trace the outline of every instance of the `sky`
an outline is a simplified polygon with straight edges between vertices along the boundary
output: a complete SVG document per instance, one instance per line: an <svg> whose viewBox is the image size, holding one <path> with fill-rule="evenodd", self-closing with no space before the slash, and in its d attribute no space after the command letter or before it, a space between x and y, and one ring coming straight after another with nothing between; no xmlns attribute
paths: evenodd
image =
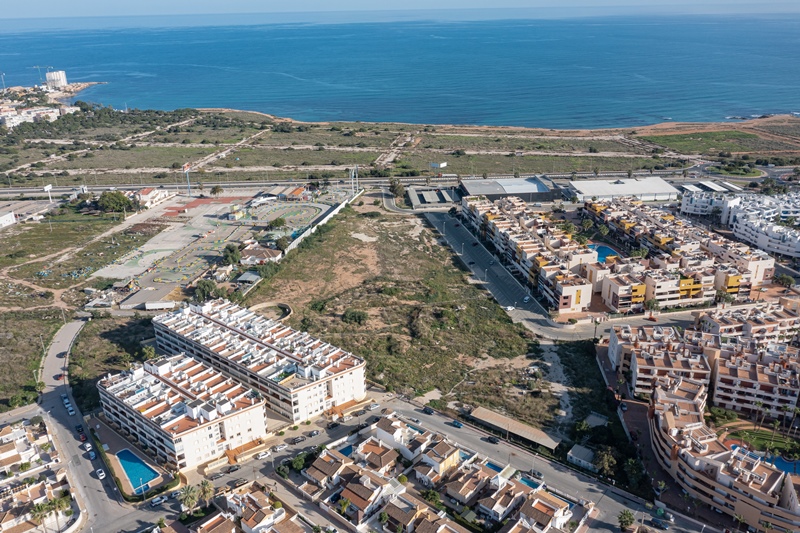
<svg viewBox="0 0 800 533"><path fill-rule="evenodd" d="M439 16L459 18L497 18L503 13L527 13L533 18L540 14L543 18L558 17L656 13L661 14L746 13L766 14L777 13L800 13L800 3L796 0L526 0L291 0L225 0L125 0L38 0L34 2L9 1L4 3L0 19L35 18L100 17L265 13L281 14L280 19L290 13L299 20L313 13L328 13L345 16L350 12L366 12L377 18L425 18L425 11L437 12Z"/></svg>

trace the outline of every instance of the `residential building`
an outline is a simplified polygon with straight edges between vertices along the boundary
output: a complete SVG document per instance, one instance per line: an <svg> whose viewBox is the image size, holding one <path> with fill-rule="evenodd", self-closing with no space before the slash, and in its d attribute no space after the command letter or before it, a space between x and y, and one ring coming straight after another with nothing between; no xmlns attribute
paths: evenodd
<svg viewBox="0 0 800 533"><path fill-rule="evenodd" d="M429 447L436 437L435 433L425 430L419 430L411 427L397 417L393 412L382 416L371 425L370 429L370 433L376 436L380 441L388 444L394 449L398 450L405 459L412 461L418 457Z"/></svg>
<svg viewBox="0 0 800 533"><path fill-rule="evenodd" d="M728 339L739 339L755 344L788 343L794 340L800 331L800 313L795 310L786 309L782 304L764 303L755 307L743 308L711 309L694 312L695 322L695 327L703 332L712 334Z"/></svg>
<svg viewBox="0 0 800 533"><path fill-rule="evenodd" d="M271 262L278 262L281 258L283 254L280 250L263 246L257 243L249 243L240 251L241 255L240 263L247 266L260 265Z"/></svg>
<svg viewBox="0 0 800 533"><path fill-rule="evenodd" d="M353 460L337 451L329 449L324 449L318 456L311 465L302 472L303 475L317 485L324 488L332 488L339 483L341 473L347 465L353 464Z"/></svg>
<svg viewBox="0 0 800 533"><path fill-rule="evenodd" d="M617 313L624 313L641 311L644 306L646 285L641 277L627 274L619 274L605 277L602 281L601 293L602 303Z"/></svg>
<svg viewBox="0 0 800 533"><path fill-rule="evenodd" d="M477 503L477 509L488 516L493 520L497 522L501 522L511 515L511 514L527 497L534 489L511 477L512 472L506 473L507 469L495 475L490 481L482 496Z"/></svg>
<svg viewBox="0 0 800 533"><path fill-rule="evenodd" d="M501 529L499 533L546 533L550 531L569 531L568 524L573 515L567 502L541 489L528 495L520 508L515 520L509 522Z"/></svg>
<svg viewBox="0 0 800 533"><path fill-rule="evenodd" d="M388 520L383 526L384 533L413 533L415 522L425 517L429 514L429 509L427 504L419 500L408 494L402 494L393 499L386 504L382 511L386 513Z"/></svg>
<svg viewBox="0 0 800 533"><path fill-rule="evenodd" d="M460 454L458 448L450 443L442 435L436 435L430 444L421 456L421 460L414 469L417 479L428 486L432 486L437 484L450 472L455 470L458 466L460 462Z"/></svg>
<svg viewBox="0 0 800 533"><path fill-rule="evenodd" d="M235 492L226 492L223 497L225 501L224 510L240 519L241 528L244 533L267 533L276 525L288 518L286 511L282 506L275 509L274 503L264 491L256 488L243 494Z"/></svg>
<svg viewBox="0 0 800 533"><path fill-rule="evenodd" d="M192 304L185 308L155 317L153 323L159 348L168 352L184 351L261 392L270 409L296 423L321 415L332 408L354 404L366 398L365 361L352 354L274 320L269 319L224 300L215 300L200 304Z"/></svg>
<svg viewBox="0 0 800 533"><path fill-rule="evenodd" d="M445 485L445 489L447 496L464 505L471 504L474 499L497 473L485 465L472 463L464 466L452 476L450 480Z"/></svg>
<svg viewBox="0 0 800 533"><path fill-rule="evenodd" d="M355 460L366 465L370 469L382 475L387 475L395 466L399 455L395 450L378 439L374 437L369 437L353 448L353 456Z"/></svg>
<svg viewBox="0 0 800 533"><path fill-rule="evenodd" d="M265 401L259 393L194 358L181 354L135 364L131 370L103 378L97 384L105 418L114 427L135 443L145 447L158 462L178 470L192 468L218 458L225 453L265 437L267 430Z"/></svg>
<svg viewBox="0 0 800 533"><path fill-rule="evenodd" d="M729 195L717 192L709 192L705 191L699 192L693 192L689 191L682 196L680 209L681 213L698 216L702 216L721 215L724 207L727 207L727 202Z"/></svg>
<svg viewBox="0 0 800 533"><path fill-rule="evenodd" d="M348 466L342 474L341 490L338 494L337 504L326 502L329 512L339 512L330 507L339 505L342 500L350 503L344 508L344 516L354 525L358 527L366 521L373 513L387 502L404 493L406 489L404 485L395 479L382 476L368 469L364 469L354 466Z"/></svg>
<svg viewBox="0 0 800 533"><path fill-rule="evenodd" d="M568 462L592 472L597 472L597 468L594 464L594 460L595 454L593 450L584 446L575 443L566 456Z"/></svg>
<svg viewBox="0 0 800 533"><path fill-rule="evenodd" d="M680 380L661 380L654 389L649 414L652 449L659 463L672 477L681 489L698 501L698 505L709 506L730 517L739 516L747 526L761 530L768 521L777 530L795 530L800 524L800 504L798 498L800 487L800 477L785 472L773 466L760 456L741 447L730 449L719 440L715 432L704 424L704 392L698 394L696 385L686 384Z"/></svg>
<svg viewBox="0 0 800 533"><path fill-rule="evenodd" d="M68 84L66 75L65 71L62 70L58 71L50 71L46 72L46 85L48 89L60 89L66 87Z"/></svg>
<svg viewBox="0 0 800 533"><path fill-rule="evenodd" d="M134 198L138 203L141 208L151 208L175 195L175 193L171 192L167 189L149 187L141 189L134 194Z"/></svg>
<svg viewBox="0 0 800 533"><path fill-rule="evenodd" d="M647 272L644 277L645 289L645 301L654 300L658 303L660 308L667 308L691 306L696 306L712 302L716 297L716 291L714 287L714 273L701 271L693 272L686 271L679 273L657 270Z"/></svg>

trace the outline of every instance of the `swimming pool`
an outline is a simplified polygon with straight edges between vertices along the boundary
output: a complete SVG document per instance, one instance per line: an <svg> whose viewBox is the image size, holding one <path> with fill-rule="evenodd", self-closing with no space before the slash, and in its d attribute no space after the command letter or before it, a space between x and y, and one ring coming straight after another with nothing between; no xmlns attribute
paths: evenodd
<svg viewBox="0 0 800 533"><path fill-rule="evenodd" d="M540 488L541 484L534 481L533 480L523 476L524 477L521 477L519 481L525 485L531 488L535 489Z"/></svg>
<svg viewBox="0 0 800 533"><path fill-rule="evenodd" d="M353 451L353 447L351 444L340 449L339 448L339 452L343 455L347 457L351 456Z"/></svg>
<svg viewBox="0 0 800 533"><path fill-rule="evenodd" d="M605 263L607 256L619 256L620 254L616 251L608 246L595 244L588 245L589 248L597 251L598 255L598 262Z"/></svg>
<svg viewBox="0 0 800 533"><path fill-rule="evenodd" d="M777 456L774 461L774 466L779 469L787 473L794 474L798 473L796 471L798 462L792 462L784 460L781 456ZM751 452L748 453L753 459L758 458L767 463L773 464L772 458L767 459L766 457L759 456L758 454ZM736 450L739 446L735 444L731 446L731 450Z"/></svg>
<svg viewBox="0 0 800 533"><path fill-rule="evenodd" d="M422 429L417 427L410 424L406 424L408 427L417 432L421 434L424 434L425 432L426 431Z"/></svg>
<svg viewBox="0 0 800 533"><path fill-rule="evenodd" d="M502 471L502 467L496 464L491 462L484 463L486 464L484 465L488 468L497 472L501 472Z"/></svg>
<svg viewBox="0 0 800 533"><path fill-rule="evenodd" d="M117 453L116 455L132 487L135 487L134 493L140 494L149 490L149 482L157 478L160 475L132 452L128 449L124 449Z"/></svg>

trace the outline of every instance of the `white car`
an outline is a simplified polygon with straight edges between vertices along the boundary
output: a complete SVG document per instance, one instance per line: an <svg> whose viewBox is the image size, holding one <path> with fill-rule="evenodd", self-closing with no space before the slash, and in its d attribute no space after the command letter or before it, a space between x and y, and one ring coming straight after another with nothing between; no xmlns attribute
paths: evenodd
<svg viewBox="0 0 800 533"><path fill-rule="evenodd" d="M507 311L511 311L515 310L515 307L513 306L509 306L505 307L506 312Z"/></svg>
<svg viewBox="0 0 800 533"><path fill-rule="evenodd" d="M269 457L270 453L269 451L263 451L255 455L255 459L258 460L260 460Z"/></svg>
<svg viewBox="0 0 800 533"><path fill-rule="evenodd" d="M525 296L523 300L524 303L528 303L531 299L531 297L529 296Z"/></svg>
<svg viewBox="0 0 800 533"><path fill-rule="evenodd" d="M85 442L87 443L84 443L84 450L88 452L92 450L92 446L89 442Z"/></svg>
<svg viewBox="0 0 800 533"><path fill-rule="evenodd" d="M380 404L376 403L372 403L366 408L371 411L372 411L377 409L380 408Z"/></svg>
<svg viewBox="0 0 800 533"><path fill-rule="evenodd" d="M151 499L150 505L151 507L155 507L159 506L165 502L169 499L165 496L157 496L157 497L152 500Z"/></svg>
<svg viewBox="0 0 800 533"><path fill-rule="evenodd" d="M98 479L103 480L106 476L106 475L103 469L97 469L96 472Z"/></svg>
<svg viewBox="0 0 800 533"><path fill-rule="evenodd" d="M72 407L69 407L67 410L69 415L72 416L74 416L76 413Z"/></svg>
<svg viewBox="0 0 800 533"><path fill-rule="evenodd" d="M276 452L284 450L289 447L284 442L273 447L273 451L277 451Z"/></svg>

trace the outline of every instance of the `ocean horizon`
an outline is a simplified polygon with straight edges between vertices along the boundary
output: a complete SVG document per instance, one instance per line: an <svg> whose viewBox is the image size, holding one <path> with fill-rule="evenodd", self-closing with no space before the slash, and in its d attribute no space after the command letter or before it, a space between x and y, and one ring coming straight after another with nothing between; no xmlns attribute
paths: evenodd
<svg viewBox="0 0 800 533"><path fill-rule="evenodd" d="M568 129L635 127L664 121L715 122L731 117L800 112L800 70L793 65L800 42L800 14L776 16L652 16L557 19L294 23L122 27L114 28L19 28L0 32L0 66L7 86L36 84L48 67L66 71L69 82L107 82L80 93L76 99L123 108L174 109L188 107L218 107L257 111L307 121L353 121L516 126Z"/></svg>

